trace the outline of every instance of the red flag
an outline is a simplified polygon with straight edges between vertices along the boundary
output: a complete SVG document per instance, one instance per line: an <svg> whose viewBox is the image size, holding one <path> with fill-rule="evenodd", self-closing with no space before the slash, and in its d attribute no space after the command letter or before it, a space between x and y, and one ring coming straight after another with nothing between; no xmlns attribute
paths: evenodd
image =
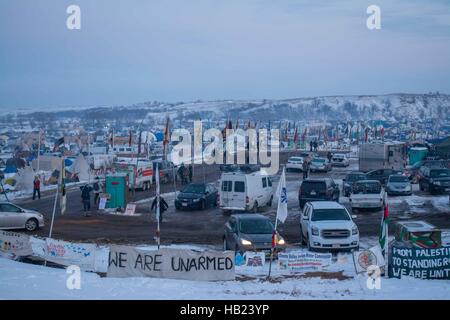
<svg viewBox="0 0 450 320"><path fill-rule="evenodd" d="M276 232L274 229L272 236L272 248L275 248L276 244Z"/></svg>
<svg viewBox="0 0 450 320"><path fill-rule="evenodd" d="M294 139L294 143L297 143L298 139L298 127L295 128Z"/></svg>

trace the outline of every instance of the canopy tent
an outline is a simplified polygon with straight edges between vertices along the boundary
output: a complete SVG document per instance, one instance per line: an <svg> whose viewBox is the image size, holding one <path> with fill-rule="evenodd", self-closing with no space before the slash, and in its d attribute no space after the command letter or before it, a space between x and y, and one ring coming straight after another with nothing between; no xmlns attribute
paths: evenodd
<svg viewBox="0 0 450 320"><path fill-rule="evenodd" d="M71 172L78 175L79 181L88 181L89 179L89 165L83 155L79 155L73 163L70 169Z"/></svg>

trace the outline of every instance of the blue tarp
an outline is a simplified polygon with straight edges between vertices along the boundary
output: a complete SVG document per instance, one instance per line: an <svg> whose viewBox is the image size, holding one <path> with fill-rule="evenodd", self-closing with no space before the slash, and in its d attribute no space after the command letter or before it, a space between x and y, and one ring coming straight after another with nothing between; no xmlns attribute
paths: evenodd
<svg viewBox="0 0 450 320"><path fill-rule="evenodd" d="M164 133L162 132L157 132L156 131L155 136L158 142L163 141L164 137Z"/></svg>
<svg viewBox="0 0 450 320"><path fill-rule="evenodd" d="M18 171L16 167L14 166L6 166L6 169L5 167L4 172L5 174L10 173L14 173Z"/></svg>
<svg viewBox="0 0 450 320"><path fill-rule="evenodd" d="M65 167L69 167L73 164L73 160L69 159L65 159L64 162Z"/></svg>

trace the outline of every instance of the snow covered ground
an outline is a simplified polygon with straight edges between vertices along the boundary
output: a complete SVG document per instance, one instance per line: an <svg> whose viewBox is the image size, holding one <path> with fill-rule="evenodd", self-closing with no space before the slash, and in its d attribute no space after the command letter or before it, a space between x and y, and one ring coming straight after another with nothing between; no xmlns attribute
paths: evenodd
<svg viewBox="0 0 450 320"><path fill-rule="evenodd" d="M22 263L0 257L0 299L190 299L198 300L211 299L332 299L440 299L450 299L450 281L430 280L421 280L408 278L398 279L381 279L381 290L368 289L366 283L368 277L364 274L355 274L351 254L342 254L335 258L328 270L330 272L326 278L315 276L305 277L300 274L295 275L278 269L277 264L273 265L272 281L268 281L266 277L268 269L268 263L263 267L256 268L240 266L236 267L237 280L233 281L209 282L197 282L193 281L149 278L105 278L93 273L81 272L81 289L69 290L66 285L69 276L64 269L59 269Z"/></svg>

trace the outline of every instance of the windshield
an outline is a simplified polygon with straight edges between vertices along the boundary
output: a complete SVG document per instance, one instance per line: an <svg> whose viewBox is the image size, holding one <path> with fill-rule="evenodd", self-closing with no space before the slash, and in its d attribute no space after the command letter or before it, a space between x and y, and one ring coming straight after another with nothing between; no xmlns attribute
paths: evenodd
<svg viewBox="0 0 450 320"><path fill-rule="evenodd" d="M315 209L312 214L311 221L317 221L336 220L350 220L350 216L349 215L345 209Z"/></svg>
<svg viewBox="0 0 450 320"><path fill-rule="evenodd" d="M263 219L245 219L240 221L240 231L241 233L250 234L272 234L274 228L272 224L269 220Z"/></svg>
<svg viewBox="0 0 450 320"><path fill-rule="evenodd" d="M446 169L439 169L435 170L430 170L430 177L434 178L449 177L450 177L450 170Z"/></svg>
<svg viewBox="0 0 450 320"><path fill-rule="evenodd" d="M389 177L389 182L394 182L392 183L399 182L407 182L410 180L407 177L403 176L393 176Z"/></svg>
<svg viewBox="0 0 450 320"><path fill-rule="evenodd" d="M356 183L353 194L354 193L359 194L379 194L381 191L381 185L378 183L371 182L367 183Z"/></svg>
<svg viewBox="0 0 450 320"><path fill-rule="evenodd" d="M192 184L188 186L181 192L185 193L189 193L200 194L205 192L205 187L204 185Z"/></svg>
<svg viewBox="0 0 450 320"><path fill-rule="evenodd" d="M296 157L292 157L288 160L291 161L296 161L296 162L304 160L302 159L304 158Z"/></svg>
<svg viewBox="0 0 450 320"><path fill-rule="evenodd" d="M323 163L325 162L325 159L318 158L314 158L312 162Z"/></svg>
<svg viewBox="0 0 450 320"><path fill-rule="evenodd" d="M366 176L363 174L352 174L348 175L348 176L346 180L350 182L352 182L366 179Z"/></svg>

